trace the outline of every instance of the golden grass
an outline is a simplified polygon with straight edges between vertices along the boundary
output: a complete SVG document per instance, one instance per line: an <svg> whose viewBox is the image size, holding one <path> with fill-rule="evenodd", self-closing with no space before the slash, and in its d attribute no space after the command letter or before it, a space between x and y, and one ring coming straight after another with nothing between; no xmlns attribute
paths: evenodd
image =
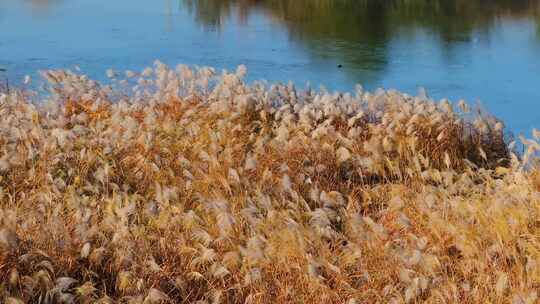
<svg viewBox="0 0 540 304"><path fill-rule="evenodd" d="M304 303L537 303L540 282L540 172L537 165L538 142L523 139L527 152L517 158L505 142L501 123L490 117L467 114L465 104L440 103L391 91L358 92L356 96L297 91L291 86L244 85L242 68L235 74L215 76L212 69L191 70L181 66L175 71L157 62L155 70L143 71L133 94L124 93L133 86L118 80L111 89L64 70L43 73L50 82L51 95L36 102L16 91L0 97L0 299L5 303Z"/></svg>

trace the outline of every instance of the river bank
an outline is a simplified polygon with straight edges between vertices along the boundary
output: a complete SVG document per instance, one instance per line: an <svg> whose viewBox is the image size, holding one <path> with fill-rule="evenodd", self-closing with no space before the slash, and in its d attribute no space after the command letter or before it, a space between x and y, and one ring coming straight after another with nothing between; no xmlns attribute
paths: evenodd
<svg viewBox="0 0 540 304"><path fill-rule="evenodd" d="M411 96L395 91L364 92L360 87L354 95L295 89L292 84L244 84L245 68L218 76L211 67L195 70L182 66L172 69L159 63L139 73L107 71L114 84L107 86L69 71L44 71L50 94L46 98L16 91L0 97L0 297L7 303L46 302L112 303L123 300L132 303L221 303L359 303L450 302L536 303L540 286L540 171L538 167L538 139L521 139L526 152L518 156L504 134L504 124L485 113L472 112L465 102L433 101L425 96Z"/></svg>

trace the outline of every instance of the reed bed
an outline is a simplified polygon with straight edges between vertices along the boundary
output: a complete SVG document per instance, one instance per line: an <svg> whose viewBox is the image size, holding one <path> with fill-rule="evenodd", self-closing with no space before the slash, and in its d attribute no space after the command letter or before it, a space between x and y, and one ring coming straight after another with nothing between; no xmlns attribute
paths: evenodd
<svg viewBox="0 0 540 304"><path fill-rule="evenodd" d="M107 72L113 83L107 86L70 71L45 71L49 94L15 91L0 96L0 300L4 303L472 303L538 303L540 284L540 177L538 158L540 132L535 132L536 139L520 139L525 151L518 154L504 134L504 125L489 115L470 110L465 102L433 101L424 94L410 96L394 91L365 92L359 87L354 94L329 93L322 90L296 90L292 84L243 83L245 68L217 75L212 68L168 67L158 62L141 72Z"/></svg>

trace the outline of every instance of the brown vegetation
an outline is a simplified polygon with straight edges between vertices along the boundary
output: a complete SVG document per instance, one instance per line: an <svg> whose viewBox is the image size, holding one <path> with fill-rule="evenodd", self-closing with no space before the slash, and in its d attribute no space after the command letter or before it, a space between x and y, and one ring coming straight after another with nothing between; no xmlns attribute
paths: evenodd
<svg viewBox="0 0 540 304"><path fill-rule="evenodd" d="M51 96L34 104L17 92L0 97L0 298L6 303L280 303L484 303L536 303L540 286L540 174L537 167L538 142L522 139L527 152L518 159L504 141L502 123L485 116L471 117L464 102L457 106L391 91L357 92L357 96L296 91L292 86L245 85L241 80L245 70L216 77L211 69L191 70L183 66L174 71L157 62L155 70L144 70L132 95L122 93L131 86L118 80L113 88L101 86L83 76L53 70L44 74L51 83Z"/></svg>

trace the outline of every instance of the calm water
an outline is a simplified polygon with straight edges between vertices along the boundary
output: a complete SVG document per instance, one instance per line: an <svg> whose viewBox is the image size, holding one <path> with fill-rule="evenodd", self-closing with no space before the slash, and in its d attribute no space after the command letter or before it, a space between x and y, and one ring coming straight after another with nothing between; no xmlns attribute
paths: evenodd
<svg viewBox="0 0 540 304"><path fill-rule="evenodd" d="M379 87L392 88L415 94L420 86L427 88L430 95L436 98L466 99L471 102L479 100L488 110L504 120L513 132L529 131L534 125L540 127L540 1L512 0L455 0L261 0L257 1L191 0L0 0L0 69L0 79L7 78L19 84L24 74L31 74L40 69L81 67L84 73L105 81L104 72L107 68L140 70L157 59L169 64L185 63L231 69L240 64L248 65L250 80L265 79L284 82L292 80L301 85L309 81L314 87L323 84L330 90L352 90L357 82L372 90Z"/></svg>

